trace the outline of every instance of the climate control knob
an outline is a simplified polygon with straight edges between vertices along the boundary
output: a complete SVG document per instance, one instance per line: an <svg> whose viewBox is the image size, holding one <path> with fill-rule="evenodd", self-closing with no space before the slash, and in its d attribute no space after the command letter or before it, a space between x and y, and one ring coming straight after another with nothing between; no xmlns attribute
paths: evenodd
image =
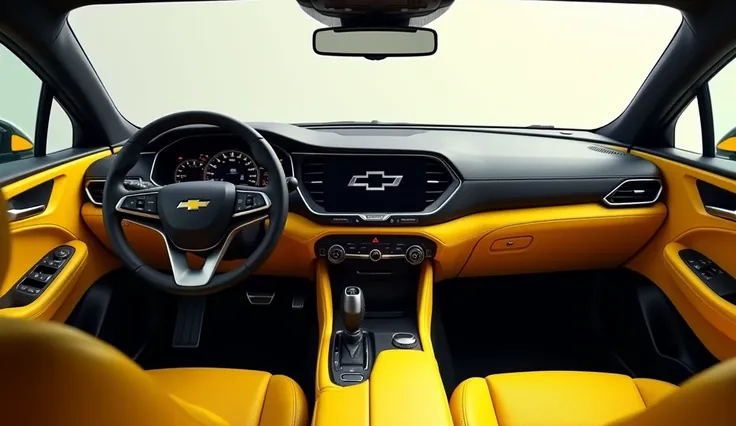
<svg viewBox="0 0 736 426"><path fill-rule="evenodd" d="M414 245L409 247L405 253L405 257L408 263L412 265L418 265L422 263L425 258L425 254L424 249L418 245Z"/></svg>
<svg viewBox="0 0 736 426"><path fill-rule="evenodd" d="M382 253L381 251L377 249L374 249L369 252L369 259L375 262L378 262L382 257Z"/></svg>
<svg viewBox="0 0 736 426"><path fill-rule="evenodd" d="M327 257L330 263L335 264L340 264L346 259L346 253L345 248L338 244L330 246L327 252Z"/></svg>

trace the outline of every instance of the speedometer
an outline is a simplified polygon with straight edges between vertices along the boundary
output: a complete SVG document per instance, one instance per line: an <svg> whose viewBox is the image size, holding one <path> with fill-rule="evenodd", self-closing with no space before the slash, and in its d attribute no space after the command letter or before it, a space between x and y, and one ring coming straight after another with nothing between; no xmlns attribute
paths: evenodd
<svg viewBox="0 0 736 426"><path fill-rule="evenodd" d="M183 161L176 167L174 175L174 181L178 183L180 182L199 181L203 179L203 175L204 163L197 159L189 159Z"/></svg>
<svg viewBox="0 0 736 426"><path fill-rule="evenodd" d="M204 172L204 180L226 181L237 185L240 184L253 186L257 186L260 179L260 170L251 157L242 152L233 150L227 150L219 153L213 156L205 167Z"/></svg>

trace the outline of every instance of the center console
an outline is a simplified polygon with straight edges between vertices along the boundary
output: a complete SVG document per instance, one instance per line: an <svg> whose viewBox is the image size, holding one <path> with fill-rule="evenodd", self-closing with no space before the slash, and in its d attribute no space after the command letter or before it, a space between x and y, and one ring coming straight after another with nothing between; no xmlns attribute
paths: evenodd
<svg viewBox="0 0 736 426"><path fill-rule="evenodd" d="M436 242L420 236L391 235L332 235L323 237L315 243L315 253L319 259L317 268L318 306L321 328L317 381L317 396L313 424L321 426L344 425L452 425L448 402L431 345L430 332L433 276L432 259L436 250Z"/></svg>
<svg viewBox="0 0 736 426"><path fill-rule="evenodd" d="M384 350L422 350L417 323L417 298L421 264L434 256L436 246L434 242L423 237L394 235L337 235L324 237L315 243L316 256L327 260L332 300L334 301L332 335L330 345L330 380L340 386L349 386L361 383L369 378L376 358Z"/></svg>
<svg viewBox="0 0 736 426"><path fill-rule="evenodd" d="M432 263L426 260L420 265L414 265L405 259L393 258L377 260L361 257L346 258L339 262L330 262L325 257L318 263L317 278L320 319L322 327L318 365L317 397L313 421L314 426L427 425L449 426L453 424L445 391L431 344L429 325L431 321L432 291ZM329 237L320 241L320 246L328 248L341 242L348 246L352 240ZM434 244L421 238L411 242L431 252ZM362 241L367 247L362 249L360 240L355 245L359 251L374 250L372 239ZM403 243L406 250L408 241L397 236L388 240L395 245ZM378 237L376 244L387 239Z"/></svg>

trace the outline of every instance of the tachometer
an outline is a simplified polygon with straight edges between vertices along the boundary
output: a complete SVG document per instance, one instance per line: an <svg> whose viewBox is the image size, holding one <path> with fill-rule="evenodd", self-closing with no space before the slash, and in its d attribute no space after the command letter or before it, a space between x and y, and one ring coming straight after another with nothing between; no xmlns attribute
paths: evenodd
<svg viewBox="0 0 736 426"><path fill-rule="evenodd" d="M205 163L197 159L188 159L183 161L175 168L174 181L178 183L180 182L199 181L203 180Z"/></svg>
<svg viewBox="0 0 736 426"><path fill-rule="evenodd" d="M253 186L257 186L260 180L260 170L251 157L242 152L233 150L227 150L219 153L213 156L204 168L204 180L227 181L236 184L241 184Z"/></svg>

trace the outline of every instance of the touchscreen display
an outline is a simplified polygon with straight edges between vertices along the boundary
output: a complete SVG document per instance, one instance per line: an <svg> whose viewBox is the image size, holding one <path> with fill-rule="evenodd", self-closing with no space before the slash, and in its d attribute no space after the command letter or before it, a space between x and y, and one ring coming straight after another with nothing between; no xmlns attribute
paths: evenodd
<svg viewBox="0 0 736 426"><path fill-rule="evenodd" d="M333 213L382 213L421 212L427 205L425 193L426 189L427 158L419 156L337 155L324 157L324 199L323 206L326 211Z"/></svg>

